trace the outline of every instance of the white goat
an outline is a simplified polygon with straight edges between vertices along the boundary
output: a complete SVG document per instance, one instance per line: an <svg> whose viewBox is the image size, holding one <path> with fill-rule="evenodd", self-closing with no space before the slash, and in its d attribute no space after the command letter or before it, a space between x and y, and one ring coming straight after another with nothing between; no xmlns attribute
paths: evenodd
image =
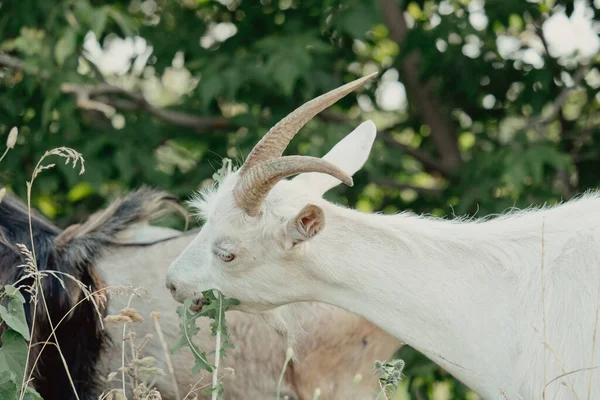
<svg viewBox="0 0 600 400"><path fill-rule="evenodd" d="M302 175L289 182L286 177L310 171L329 174L350 185L351 178L334 165L344 163L342 158L330 159L331 163L308 157L280 157L290 140L313 116L365 82L371 75L350 83L306 103L271 129L253 150L240 170L229 175L219 188L205 193L194 202L206 222L203 230L169 268L167 286L178 301L199 296L203 290L216 289L241 301L240 310L257 312L293 302L318 301L332 304L360 314L425 354L486 399L600 398L600 338L596 339L600 301L600 197L596 192L556 207L517 212L489 220L446 220L407 214L389 216L365 213L335 205L321 198L322 187L313 188ZM358 128L375 132L375 126L367 121Z"/></svg>
<svg viewBox="0 0 600 400"><path fill-rule="evenodd" d="M379 390L378 377L373 374L373 362L377 359L389 359L401 345L400 341L360 316L330 305L319 303L304 303L280 307L274 318L286 309L302 330L296 341L296 357L289 365L283 381L281 398L287 395L290 400L311 399L315 389L320 387L322 399L362 400L375 397ZM142 356L154 356L159 367L167 372L167 364L150 315L154 310L162 314L160 321L166 341L171 344L178 340L180 320L174 312L177 304L164 288L164 277L170 263L188 246L195 236L166 228L143 226L131 232L127 242L134 243L158 242L150 246L132 246L117 248L99 260L97 267L107 286L130 284L143 287L149 292L140 299L134 298L131 305L147 320L132 325L139 343L147 333L155 336L144 348ZM288 344L287 340L267 325L261 316L235 311L227 312L230 340L235 346L221 362L221 372L226 367L234 368L235 376L224 377L225 399L275 399L276 389ZM345 155L352 150L353 157L344 163L344 170L351 175L361 168L368 156L375 138L371 130L358 130L335 145L328 157ZM184 394L202 377L191 373L194 358L190 351L183 349L173 353L173 363L180 392ZM121 348L122 327L108 324L107 328L115 346L103 353L100 369L103 376L122 367ZM209 319L201 318L196 322L202 331L193 339L199 348L208 351L214 348L214 337L210 335ZM176 399L170 379L166 376L156 382L163 399ZM128 304L128 296L110 296L108 314L116 314ZM326 189L328 185L335 185L340 182L324 175L311 176L307 174L303 179L310 179L312 183ZM364 377L359 383L353 383L355 373ZM103 386L121 387L121 382L117 381ZM130 358L129 343L126 343L127 364ZM200 391L200 398L209 399L210 395ZM210 377L204 377L203 384L210 384Z"/></svg>
<svg viewBox="0 0 600 400"><path fill-rule="evenodd" d="M304 330L296 342L296 360L289 364L281 388L281 400L286 396L291 400L311 399L315 388L321 388L321 399L357 400L374 399L379 391L378 377L373 374L373 362L377 359L389 359L401 345L400 341L361 317L330 305L317 303L301 303L287 306ZM180 320L175 312L176 303L164 288L164 279L168 266L195 236L159 227L144 227L135 232L134 242L156 241L159 234L176 238L149 246L117 248L99 260L97 267L107 286L132 284L146 288L148 293L132 301L131 305L146 320L130 325L136 336L135 342L140 344L148 333L154 336L142 350L140 357L154 356L158 367L168 372L165 356L150 315L154 310L161 313L160 322L166 342L170 345L178 340ZM275 400L276 389L284 361L288 340L268 325L260 316L231 310L227 315L231 343L235 345L221 361L219 376L226 373L223 368L229 367L235 369L235 375L225 375L224 382L226 400L258 399ZM200 380L200 387L211 383L211 376L191 374L194 358L190 350L182 349L171 355L181 398ZM103 352L98 369L102 377L121 368L122 325L106 324L107 329L113 344ZM206 351L214 349L215 341L207 318L201 318L196 322L201 331L193 340L198 347ZM176 396L169 375L155 381L163 400L175 400ZM108 314L117 314L128 304L128 295L110 297ZM120 380L101 384L102 389L122 387ZM130 360L130 342L125 342L126 366ZM199 390L199 399L210 399L211 395ZM354 374L361 374L363 378L359 383L353 384Z"/></svg>

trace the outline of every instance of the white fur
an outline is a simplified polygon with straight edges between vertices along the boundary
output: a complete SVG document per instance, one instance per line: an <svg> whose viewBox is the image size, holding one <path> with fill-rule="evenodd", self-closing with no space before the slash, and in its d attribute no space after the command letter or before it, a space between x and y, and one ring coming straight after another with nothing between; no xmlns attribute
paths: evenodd
<svg viewBox="0 0 600 400"><path fill-rule="evenodd" d="M600 399L600 369L589 369L600 365L600 338L594 339L600 303L600 194L595 192L556 207L510 213L493 219L451 221L406 214L392 216L364 213L334 205L322 199L321 184L316 191L302 184L304 178L280 182L269 194L260 216L252 219L235 207L232 192L239 174L233 173L227 177L221 186L196 204L207 220L204 228L168 270L168 283L177 287L177 300L200 295L203 290L216 289L241 301L239 310L257 312L298 301L322 301L358 313L422 352L487 399ZM285 227L307 203L323 208L326 222L324 229L312 239L290 248ZM228 250L237 257L227 264L212 254L214 243L225 238ZM373 132L375 127L369 125L362 128Z"/></svg>
<svg viewBox="0 0 600 400"><path fill-rule="evenodd" d="M315 388L320 387L323 399L355 400L374 399L379 389L377 377L372 374L372 364L375 359L389 359L401 345L399 341L363 318L330 305L318 303L299 303L269 311L264 315L277 317L284 310L288 311L281 317L299 325L299 334L296 343L295 360L282 382L281 399L287 394L291 400L310 399ZM117 314L128 305L134 308L146 320L129 325L136 334L135 342L139 345L147 334L153 335L141 352L139 358L154 357L158 368L168 372L165 354L156 334L151 312L161 312L160 323L168 346L178 341L180 319L175 312L177 304L165 289L163 280L168 266L191 241L194 236L169 229L151 226L142 226L130 232L132 237L126 242L145 242L176 236L176 238L149 246L116 248L99 260L97 267L107 286L132 285L145 288L147 293L133 299L129 304L129 296L112 294L109 299L108 314ZM235 345L221 361L221 371L229 367L235 369L235 375L224 377L224 400L276 400L276 389L288 344L286 339L263 321L261 316L231 310L227 315L230 342ZM189 350L181 349L171 355L181 398L199 381L210 384L210 377L206 374L191 374L195 358ZM111 344L103 353L98 366L101 378L121 368L123 325L106 324L106 329L111 338ZM208 352L214 349L215 339L211 334L210 319L200 318L195 322L201 331L192 339L199 348ZM156 388L160 391L163 400L173 400L177 398L169 376L161 376L156 382ZM116 381L102 383L102 389L122 387L122 382ZM131 353L129 340L125 346L126 365L130 362ZM365 378L358 384L352 385L353 376L359 372ZM198 399L208 400L212 395L201 391ZM127 380L129 400L133 397ZM208 359L213 363L213 354Z"/></svg>

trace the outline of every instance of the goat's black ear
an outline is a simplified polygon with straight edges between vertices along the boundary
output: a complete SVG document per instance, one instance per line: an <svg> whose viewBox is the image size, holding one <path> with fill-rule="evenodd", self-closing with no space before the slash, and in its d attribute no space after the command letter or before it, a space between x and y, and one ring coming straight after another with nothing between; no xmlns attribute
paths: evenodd
<svg viewBox="0 0 600 400"><path fill-rule="evenodd" d="M286 229L289 247L292 247L310 239L317 235L325 226L325 216L323 210L319 207L312 204L308 204L294 217L288 221Z"/></svg>

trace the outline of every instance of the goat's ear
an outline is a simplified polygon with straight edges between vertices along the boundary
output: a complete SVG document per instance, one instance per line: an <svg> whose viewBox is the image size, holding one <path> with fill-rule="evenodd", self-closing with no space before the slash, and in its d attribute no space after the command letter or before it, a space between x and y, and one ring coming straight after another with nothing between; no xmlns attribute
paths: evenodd
<svg viewBox="0 0 600 400"><path fill-rule="evenodd" d="M377 133L375 125L370 119L362 123L343 139L336 144L323 158L332 163L351 176L361 169L368 158ZM303 173L294 178L293 181L307 188L322 195L330 189L340 184L339 180L327 174L315 173Z"/></svg>
<svg viewBox="0 0 600 400"><path fill-rule="evenodd" d="M325 226L325 218L323 210L319 207L315 205L309 204L304 207L297 215L289 220L286 227L286 247L289 248L293 247L316 236Z"/></svg>

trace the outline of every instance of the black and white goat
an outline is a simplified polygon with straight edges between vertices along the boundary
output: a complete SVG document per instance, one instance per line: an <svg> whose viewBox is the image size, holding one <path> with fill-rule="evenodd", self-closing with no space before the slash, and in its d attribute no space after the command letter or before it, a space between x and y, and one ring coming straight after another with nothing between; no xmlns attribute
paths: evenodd
<svg viewBox="0 0 600 400"><path fill-rule="evenodd" d="M54 276L48 275L41 280L48 313L39 297L37 302L30 302L31 296L27 291L23 291L27 321L31 329L34 314L36 319L35 328L31 339L33 344L30 359L31 369L45 341L51 340L51 325L56 327L55 334L78 395L79 399L96 399L98 394L97 375L97 364L108 343L102 320L105 315L104 284L95 266L106 250L115 246L119 241L118 236L133 225L146 220L155 212L174 199L167 193L143 189L120 201L115 202L106 210L93 216L86 224L73 226L63 231L32 210L31 224L38 271L57 271L63 276L70 275L85 285L98 301L85 301L71 309L86 296L81 287L69 278L62 279L65 286ZM28 262L16 244L23 244L31 251L31 241L27 208L22 202L7 194L0 203L0 284L17 283L27 271L19 266ZM45 400L75 398L57 347L51 344L45 347L33 372L33 385ZM20 285L31 286L34 282L34 277L21 280ZM0 328L0 333L6 329L4 323ZM65 319L57 326L66 314Z"/></svg>

